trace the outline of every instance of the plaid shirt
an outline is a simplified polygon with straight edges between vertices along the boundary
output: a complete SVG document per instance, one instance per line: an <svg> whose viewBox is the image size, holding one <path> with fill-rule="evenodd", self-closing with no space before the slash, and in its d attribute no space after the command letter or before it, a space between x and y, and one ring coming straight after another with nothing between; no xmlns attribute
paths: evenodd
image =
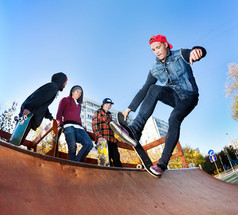
<svg viewBox="0 0 238 215"><path fill-rule="evenodd" d="M108 112L107 113L102 109L97 109L99 110L95 111L93 118L92 127L95 134L95 140L97 143L98 139L98 138L102 137L106 139L108 142L112 142L116 143L119 141L114 137L114 133L111 129L109 125L109 123L112 121L111 114L112 113Z"/></svg>

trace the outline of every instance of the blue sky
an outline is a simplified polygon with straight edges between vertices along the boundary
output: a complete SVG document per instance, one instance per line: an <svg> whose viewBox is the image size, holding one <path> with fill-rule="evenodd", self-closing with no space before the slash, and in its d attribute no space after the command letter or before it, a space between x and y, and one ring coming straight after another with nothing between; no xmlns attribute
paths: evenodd
<svg viewBox="0 0 238 215"><path fill-rule="evenodd" d="M59 0L43 0L39 1L17 0L0 0L0 24L1 28L0 41L0 70L1 74L0 85L0 98L1 112L9 102L17 101L20 105L30 93L42 85L48 82L53 74L60 71L66 73L69 79L67 87L49 107L54 116L61 98L68 95L70 88L75 84L81 84L87 97L100 103L105 97L110 97L115 103L113 108L124 111L145 81L147 75L154 62L155 58L148 44L149 37L156 34L163 34L174 47L173 49L188 48L198 45L205 47L207 51L207 56L192 66L199 89L200 94L199 103L195 109L184 121L182 125L180 141L182 145L200 149L203 154L207 153L209 149L219 152L228 142L226 135L227 131L231 140L238 139L238 124L231 117L230 99L225 97L225 85L228 69L228 64L238 60L238 17L237 13L238 1L206 0L195 1L125 0L71 0L67 1ZM159 102L153 115L166 122L172 109Z"/></svg>

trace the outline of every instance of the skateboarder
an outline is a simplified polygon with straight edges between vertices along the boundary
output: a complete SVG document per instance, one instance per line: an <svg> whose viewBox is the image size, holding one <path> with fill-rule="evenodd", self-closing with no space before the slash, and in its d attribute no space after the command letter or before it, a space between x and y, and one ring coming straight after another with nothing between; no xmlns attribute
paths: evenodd
<svg viewBox="0 0 238 215"><path fill-rule="evenodd" d="M160 101L174 108L169 118L169 127L165 142L165 146L162 155L157 164L150 167L150 170L157 175L161 175L167 168L167 166L173 151L178 141L180 132L180 126L184 118L194 109L198 102L198 88L190 65L204 57L206 54L206 50L202 47L197 46L190 49L183 49L172 51L171 50L173 46L168 42L165 36L161 35L155 35L150 38L149 45L156 57L155 63L151 69L148 75L145 83L138 93L136 95L127 109L122 113L118 113L117 117L118 123L126 129L127 133L120 131L124 136L128 136L132 142L138 144L143 129L147 120L152 114L158 101ZM131 125L127 125L126 119L130 111L136 111L136 110L141 103L141 105L138 114ZM156 85L157 80L160 84Z"/></svg>
<svg viewBox="0 0 238 215"><path fill-rule="evenodd" d="M20 145L23 143L26 137L30 130L31 129L36 130L40 125L44 117L45 118L52 120L53 119L52 115L49 111L48 107L54 100L58 92L59 91L63 91L66 85L67 81L67 76L63 73L57 73L52 76L51 82L48 83L42 86L35 91L25 100L21 106L20 110L19 117L23 117L29 115L30 113L34 114L30 120L22 139L20 143Z"/></svg>
<svg viewBox="0 0 238 215"><path fill-rule="evenodd" d="M110 98L105 98L102 103L101 108L96 111L95 112L93 118L92 127L95 134L96 139L95 141L99 143L101 143L104 141L104 137L106 139L108 143L109 157L110 164L112 167L112 160L113 162L115 167L122 167L122 165L120 159L120 155L118 151L117 145L118 141L114 136L114 132L110 128L109 124L112 120L110 110L112 104L114 104Z"/></svg>
<svg viewBox="0 0 238 215"><path fill-rule="evenodd" d="M82 125L80 113L81 113L81 104L83 100L83 90L81 86L77 85L76 85L71 88L69 97L65 97L60 101L56 118L58 125L63 126L65 136L68 147L68 154L69 160L83 162L86 157L92 148L93 146L91 139L88 134L85 130ZM81 143L82 147L76 156L76 152L77 148L76 142Z"/></svg>

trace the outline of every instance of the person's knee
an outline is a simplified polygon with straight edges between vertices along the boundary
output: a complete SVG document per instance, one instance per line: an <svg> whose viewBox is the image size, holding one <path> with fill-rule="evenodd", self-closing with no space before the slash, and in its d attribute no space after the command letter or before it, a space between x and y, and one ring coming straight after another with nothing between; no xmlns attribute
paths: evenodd
<svg viewBox="0 0 238 215"><path fill-rule="evenodd" d="M150 87L148 91L148 93L149 95L154 97L158 100L160 100L162 97L163 87L157 85L154 85L150 86Z"/></svg>
<svg viewBox="0 0 238 215"><path fill-rule="evenodd" d="M69 144L68 142L68 150L73 153L76 153L76 148L77 148L76 144Z"/></svg>
<svg viewBox="0 0 238 215"><path fill-rule="evenodd" d="M91 140L89 141L87 141L87 148L89 152L93 147L93 144Z"/></svg>
<svg viewBox="0 0 238 215"><path fill-rule="evenodd" d="M149 87L148 93L153 93L154 95L155 92L159 92L160 90L160 86L156 85L152 85L151 87L150 85L150 89Z"/></svg>
<svg viewBox="0 0 238 215"><path fill-rule="evenodd" d="M168 121L169 123L170 128L172 126L174 126L179 127L182 121L179 116L178 114L171 114L171 116L170 116Z"/></svg>
<svg viewBox="0 0 238 215"><path fill-rule="evenodd" d="M93 143L91 141L89 145L90 151L93 147Z"/></svg>

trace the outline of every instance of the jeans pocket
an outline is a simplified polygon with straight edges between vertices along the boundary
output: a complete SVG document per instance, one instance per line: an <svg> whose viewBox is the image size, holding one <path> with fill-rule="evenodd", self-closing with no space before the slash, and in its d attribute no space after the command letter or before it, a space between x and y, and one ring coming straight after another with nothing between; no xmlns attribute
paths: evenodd
<svg viewBox="0 0 238 215"><path fill-rule="evenodd" d="M73 128L74 129L71 125L70 127L68 127L64 128L64 134L66 135L74 132Z"/></svg>

